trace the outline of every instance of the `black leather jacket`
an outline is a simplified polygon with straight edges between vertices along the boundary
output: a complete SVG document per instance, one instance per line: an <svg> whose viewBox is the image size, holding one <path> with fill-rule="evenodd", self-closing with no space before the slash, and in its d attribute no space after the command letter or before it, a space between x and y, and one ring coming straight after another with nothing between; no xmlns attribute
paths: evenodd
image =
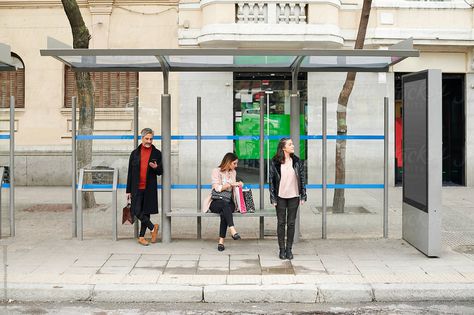
<svg viewBox="0 0 474 315"><path fill-rule="evenodd" d="M281 177L281 162L272 159L270 163L269 178L270 200L272 204L276 204L279 190L279 186ZM306 201L307 197L304 179L304 162L297 157L298 156L292 155L293 164L293 168L297 176L298 182L298 187L300 200Z"/></svg>

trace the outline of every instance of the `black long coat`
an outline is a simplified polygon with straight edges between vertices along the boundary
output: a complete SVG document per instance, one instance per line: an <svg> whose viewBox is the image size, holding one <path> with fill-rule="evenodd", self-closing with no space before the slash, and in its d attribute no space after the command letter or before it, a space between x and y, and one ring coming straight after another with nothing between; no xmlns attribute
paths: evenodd
<svg viewBox="0 0 474 315"><path fill-rule="evenodd" d="M162 158L161 152L152 145L152 151L150 155L150 160L156 159L158 166L155 170L148 165L146 180L146 186L144 196L144 201L142 210L144 214L158 214L157 181L157 176L163 175ZM141 144L132 152L130 156L128 170L126 193L131 193L131 210L134 215L137 216L136 210L136 198L139 186L141 150L142 144Z"/></svg>

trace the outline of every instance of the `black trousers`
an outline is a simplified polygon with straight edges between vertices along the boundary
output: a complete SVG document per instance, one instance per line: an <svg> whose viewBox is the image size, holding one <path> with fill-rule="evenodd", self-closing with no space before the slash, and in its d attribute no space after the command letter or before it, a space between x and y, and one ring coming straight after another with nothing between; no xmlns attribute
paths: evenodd
<svg viewBox="0 0 474 315"><path fill-rule="evenodd" d="M295 224L299 202L299 197L289 198L290 199L278 197L277 202L276 210L277 216L277 227L278 243L280 248L292 248L294 238L295 230ZM286 229L286 247L285 244L285 227Z"/></svg>
<svg viewBox="0 0 474 315"><path fill-rule="evenodd" d="M214 213L220 214L220 222L219 237L225 238L226 234L227 228L228 227L234 226L233 217L233 213L235 209L235 204L232 202L226 202L222 200L213 200L210 205L209 209Z"/></svg>
<svg viewBox="0 0 474 315"><path fill-rule="evenodd" d="M136 205L136 217L140 220L141 224L140 230L139 237L144 237L147 228L151 230L155 229L154 228L154 224L151 222L150 218L150 214L147 214L143 213L144 194L145 190L143 190L139 189L136 198L137 198Z"/></svg>

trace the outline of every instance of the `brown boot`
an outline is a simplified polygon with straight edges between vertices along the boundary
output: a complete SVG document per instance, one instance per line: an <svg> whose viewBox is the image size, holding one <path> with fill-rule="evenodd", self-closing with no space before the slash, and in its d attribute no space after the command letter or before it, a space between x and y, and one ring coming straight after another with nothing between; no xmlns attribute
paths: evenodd
<svg viewBox="0 0 474 315"><path fill-rule="evenodd" d="M154 228L152 232L151 233L151 243L156 243L158 231L159 229L159 224L154 224Z"/></svg>
<svg viewBox="0 0 474 315"><path fill-rule="evenodd" d="M138 239L138 243L144 246L148 246L149 244L149 242L143 237L139 237Z"/></svg>

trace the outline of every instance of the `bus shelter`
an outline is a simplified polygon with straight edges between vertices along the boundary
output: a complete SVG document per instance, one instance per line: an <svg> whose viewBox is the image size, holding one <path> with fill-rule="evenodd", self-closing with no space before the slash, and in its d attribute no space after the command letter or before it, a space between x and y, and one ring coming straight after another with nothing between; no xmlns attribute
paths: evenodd
<svg viewBox="0 0 474 315"><path fill-rule="evenodd" d="M291 73L292 79L290 102L291 107L290 120L290 135L295 145L295 151L299 153L300 127L299 118L300 114L298 88L298 73L306 72L388 72L390 67L406 58L419 56L419 51L414 49L412 39L408 39L384 49L306 49L295 50L273 49L202 49L198 48L188 49L73 49L53 39L48 39L48 49L41 50L41 55L55 58L75 71L92 72L110 72L114 71L127 72L161 72L163 76L163 93L161 97L161 147L163 156L162 199L162 242L171 242L171 185L171 96L169 92L169 72L284 72ZM386 238L388 233L388 98L385 98L384 135L384 183L376 187L384 190L383 233ZM323 134L317 138L322 140L322 186L322 196L323 238L326 238L325 226L327 178L326 145L328 138L324 128L326 102L323 97ZM73 220L75 220L76 198L75 140L77 140L73 133ZM262 165L259 175L260 209L263 209L264 176ZM247 63L235 63L236 57L246 57ZM200 194L200 165L198 165L198 194ZM263 146L260 144L260 161L263 161ZM137 143L137 124L135 115L135 143ZM263 143L263 127L258 140ZM265 62L268 56L274 61L270 63ZM200 135L193 138L200 141ZM262 228L263 216L260 220ZM71 113L75 114L75 107Z"/></svg>
<svg viewBox="0 0 474 315"><path fill-rule="evenodd" d="M0 175L0 226L0 239L2 235L1 210L1 194L2 188L9 189L9 205L10 227L10 235L11 237L15 236L15 218L14 187L14 146L15 118L15 101L14 96L11 96L9 102L9 134L0 134L0 140L9 140L9 173L8 180L3 177L5 176L3 171ZM11 57L11 47L0 42L0 71L14 71L16 70ZM8 181L4 183L4 179Z"/></svg>

